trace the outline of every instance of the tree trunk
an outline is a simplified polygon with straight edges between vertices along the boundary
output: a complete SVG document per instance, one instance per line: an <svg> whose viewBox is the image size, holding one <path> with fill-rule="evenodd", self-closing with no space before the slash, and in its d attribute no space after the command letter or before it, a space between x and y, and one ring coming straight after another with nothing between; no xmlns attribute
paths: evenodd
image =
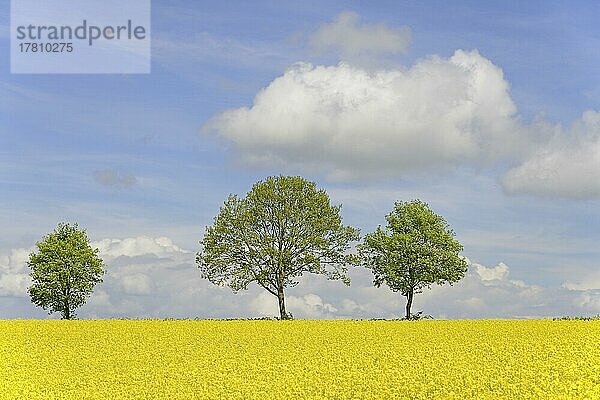
<svg viewBox="0 0 600 400"><path fill-rule="evenodd" d="M407 295L406 314L405 318L408 320L411 316L411 308L413 299L414 291L412 288Z"/></svg>
<svg viewBox="0 0 600 400"><path fill-rule="evenodd" d="M285 302L284 291L283 287L279 287L278 290L278 301L279 305L280 317L281 320L288 319L288 318L285 307Z"/></svg>
<svg viewBox="0 0 600 400"><path fill-rule="evenodd" d="M65 283L65 285L66 286L63 290L64 302L63 319L67 320L71 319L70 304L69 305L70 293L70 276L68 266L67 267L67 275Z"/></svg>
<svg viewBox="0 0 600 400"><path fill-rule="evenodd" d="M63 313L63 319L69 320L70 319L71 319L70 311L68 301L65 301L65 303Z"/></svg>
<svg viewBox="0 0 600 400"><path fill-rule="evenodd" d="M69 292L70 291L66 290L64 291L63 308L64 308L63 313L63 319L69 320L71 317L69 299Z"/></svg>

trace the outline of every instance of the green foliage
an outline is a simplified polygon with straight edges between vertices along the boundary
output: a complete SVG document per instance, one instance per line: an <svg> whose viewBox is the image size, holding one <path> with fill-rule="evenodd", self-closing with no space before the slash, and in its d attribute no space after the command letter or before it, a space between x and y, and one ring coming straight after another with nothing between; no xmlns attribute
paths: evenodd
<svg viewBox="0 0 600 400"><path fill-rule="evenodd" d="M410 308L414 294L421 293L424 288L429 288L433 284L455 283L465 275L467 268L465 260L458 255L463 248L461 244L454 239L455 234L449 227L444 218L431 211L427 204L419 200L408 202L396 202L394 210L386 216L387 226L384 230L380 225L373 233L366 234L362 244L358 246L360 262L366 267L371 269L374 275L374 285L380 287L384 282L391 290L399 292L408 299L405 319L411 319Z"/></svg>
<svg viewBox="0 0 600 400"><path fill-rule="evenodd" d="M386 319L384 318L372 318L368 320L372 321L407 321L428 320L432 320L434 316L423 314L422 310L415 313L411 313L410 317Z"/></svg>
<svg viewBox="0 0 600 400"><path fill-rule="evenodd" d="M283 316L282 314L279 318L277 317L275 318L278 320L293 320L294 318L292 313L290 312L284 311Z"/></svg>
<svg viewBox="0 0 600 400"><path fill-rule="evenodd" d="M95 284L102 282L102 276L105 272L103 268L103 262L98 256L98 249L91 249L85 229L78 229L77 223L73 226L61 222L54 231L43 238L43 240L37 243L37 252L32 252L29 257L28 265L31 269L30 275L33 282L29 290L32 303L50 312L60 312L63 319L71 319L75 317L74 311L85 303L86 298L92 293Z"/></svg>
<svg viewBox="0 0 600 400"><path fill-rule="evenodd" d="M423 314L423 311L419 311L416 313L411 313L409 317L406 317L402 320L408 320L412 321L421 320L433 319L434 318L430 315L427 315Z"/></svg>
<svg viewBox="0 0 600 400"><path fill-rule="evenodd" d="M599 315L593 316L572 316L574 317L569 316L555 317L551 319L554 321L566 320L569 321L573 320L586 321L591 321L600 320L600 313Z"/></svg>
<svg viewBox="0 0 600 400"><path fill-rule="evenodd" d="M255 282L273 295L278 297L281 320L289 317L285 311L284 288L296 285L300 276L305 272L325 275L329 279L338 279L348 285L347 266L354 260L347 252L351 242L359 239L358 229L343 225L340 213L341 206L332 206L325 190L317 189L316 184L300 177L288 176L275 176L256 183L243 199L230 194L200 242L202 250L197 254L196 260L202 276L215 284L228 286L235 292L247 288L250 283Z"/></svg>

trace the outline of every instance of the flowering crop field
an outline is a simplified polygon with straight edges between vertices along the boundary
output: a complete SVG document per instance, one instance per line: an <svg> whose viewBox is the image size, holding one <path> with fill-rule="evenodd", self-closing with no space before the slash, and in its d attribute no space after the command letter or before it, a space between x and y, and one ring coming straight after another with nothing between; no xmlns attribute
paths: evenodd
<svg viewBox="0 0 600 400"><path fill-rule="evenodd" d="M91 320L87 321L0 321L0 399L279 399L430 399L535 398L600 399L600 321L510 321L496 320L474 321L234 321Z"/></svg>

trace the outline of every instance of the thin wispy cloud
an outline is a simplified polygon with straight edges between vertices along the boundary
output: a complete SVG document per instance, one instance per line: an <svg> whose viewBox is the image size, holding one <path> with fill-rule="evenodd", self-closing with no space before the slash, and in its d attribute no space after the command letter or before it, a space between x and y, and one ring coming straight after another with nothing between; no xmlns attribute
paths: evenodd
<svg viewBox="0 0 600 400"><path fill-rule="evenodd" d="M104 186L114 188L131 188L139 182L135 176L129 174L125 174L118 171L110 170L98 170L94 172L94 179L97 184Z"/></svg>
<svg viewBox="0 0 600 400"><path fill-rule="evenodd" d="M285 41L278 42L250 40L242 40L235 38L217 36L207 32L200 32L184 40L171 34L162 34L152 39L152 47L153 61L170 70L190 73L189 68L197 70L198 66L213 66L218 65L237 68L247 68L279 72L287 65L295 61L293 46ZM191 75L188 75L190 79L199 79Z"/></svg>
<svg viewBox="0 0 600 400"><path fill-rule="evenodd" d="M411 39L411 30L405 26L397 28L390 27L381 23L371 24L361 23L359 14L351 11L346 11L337 15L332 22L325 23L309 36L309 44L312 51L317 54L335 54L340 60L358 63L362 63L375 57L402 54L407 52Z"/></svg>

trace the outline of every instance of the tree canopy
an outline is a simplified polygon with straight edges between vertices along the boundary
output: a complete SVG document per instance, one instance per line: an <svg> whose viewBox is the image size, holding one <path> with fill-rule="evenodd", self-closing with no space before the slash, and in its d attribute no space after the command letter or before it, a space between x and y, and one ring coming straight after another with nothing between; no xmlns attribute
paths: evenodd
<svg viewBox="0 0 600 400"><path fill-rule="evenodd" d="M75 310L84 304L93 291L94 286L102 281L102 276L105 272L103 268L103 262L98 255L98 249L92 249L86 232L75 224L60 223L54 231L46 236L36 244L38 250L30 253L28 265L31 269L32 286L28 287L32 302L50 313L60 312L63 319L72 319L76 316Z"/></svg>
<svg viewBox="0 0 600 400"><path fill-rule="evenodd" d="M332 206L325 190L317 188L315 183L297 176L275 176L256 183L243 199L230 194L200 242L202 250L197 254L197 263L203 277L215 284L228 286L235 292L247 288L250 283L255 282L278 299L280 318L287 319L290 315L286 312L284 289L298 284L298 278L305 272L325 275L329 279L338 279L348 285L347 267L352 261L352 256L347 253L351 242L359 239L358 230L349 226L344 226L340 215L341 205Z"/></svg>
<svg viewBox="0 0 600 400"><path fill-rule="evenodd" d="M372 233L366 234L362 244L358 245L360 258L364 266L371 269L374 275L374 283L378 288L384 283L393 291L397 291L407 298L405 318L410 319L414 294L421 293L424 288L429 288L433 284L455 283L463 277L467 270L467 262L458 254L464 248L455 238L455 234L450 228L444 218L434 213L427 204L419 200L414 200L409 202L396 202L393 211L386 216L387 224L385 229L380 226Z"/></svg>

